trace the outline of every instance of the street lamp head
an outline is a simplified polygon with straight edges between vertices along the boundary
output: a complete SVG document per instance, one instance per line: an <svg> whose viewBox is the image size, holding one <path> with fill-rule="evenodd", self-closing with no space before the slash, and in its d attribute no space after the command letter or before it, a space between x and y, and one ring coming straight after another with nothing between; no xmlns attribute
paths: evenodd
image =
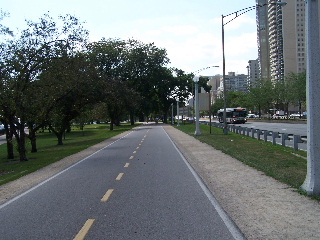
<svg viewBox="0 0 320 240"><path fill-rule="evenodd" d="M199 76L195 76L193 79L193 81L197 83L198 81L199 83Z"/></svg>

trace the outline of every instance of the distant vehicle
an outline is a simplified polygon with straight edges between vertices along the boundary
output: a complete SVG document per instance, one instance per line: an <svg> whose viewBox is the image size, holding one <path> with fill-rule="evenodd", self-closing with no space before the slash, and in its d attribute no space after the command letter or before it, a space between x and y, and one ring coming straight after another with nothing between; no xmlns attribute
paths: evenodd
<svg viewBox="0 0 320 240"><path fill-rule="evenodd" d="M290 117L300 117L301 116L302 117L304 115L300 114L296 113L298 114L290 114Z"/></svg>
<svg viewBox="0 0 320 240"><path fill-rule="evenodd" d="M244 123L248 120L246 119L247 113L246 108L243 108L240 107L236 108L226 108L226 122L229 123ZM218 121L221 123L225 122L224 121L223 115L224 113L224 109L220 109L219 111L218 109Z"/></svg>
<svg viewBox="0 0 320 240"><path fill-rule="evenodd" d="M248 118L259 118L259 115L252 114L248 114L247 117Z"/></svg>

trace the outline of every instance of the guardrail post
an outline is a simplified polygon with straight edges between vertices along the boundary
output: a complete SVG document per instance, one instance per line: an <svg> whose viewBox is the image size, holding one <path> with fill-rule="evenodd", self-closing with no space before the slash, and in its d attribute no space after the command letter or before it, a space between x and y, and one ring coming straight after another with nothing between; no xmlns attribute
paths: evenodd
<svg viewBox="0 0 320 240"><path fill-rule="evenodd" d="M251 135L253 139L254 137L255 130L256 132L257 130L252 128L251 131Z"/></svg>
<svg viewBox="0 0 320 240"><path fill-rule="evenodd" d="M273 141L272 139L273 145L276 145L276 138L279 138L280 136L278 132L274 132L270 131L272 132L272 137Z"/></svg>
<svg viewBox="0 0 320 240"><path fill-rule="evenodd" d="M265 130L264 131L264 142L267 142L268 141L269 131Z"/></svg>
<svg viewBox="0 0 320 240"><path fill-rule="evenodd" d="M260 136L262 133L263 132L259 129L257 129L257 140L260 140Z"/></svg>
<svg viewBox="0 0 320 240"><path fill-rule="evenodd" d="M242 135L246 135L245 134L247 130L247 127L244 127L242 128L243 132L242 130Z"/></svg>
<svg viewBox="0 0 320 240"><path fill-rule="evenodd" d="M249 136L250 132L251 132L252 128L247 128L247 134L245 135Z"/></svg>
<svg viewBox="0 0 320 240"><path fill-rule="evenodd" d="M294 146L294 150L297 151L298 151L299 147L298 149L298 143L303 143L303 142L300 135L295 135L293 136Z"/></svg>
<svg viewBox="0 0 320 240"><path fill-rule="evenodd" d="M284 148L286 145L285 141L288 140L289 140L288 134L286 133L281 133L281 137L282 145Z"/></svg>

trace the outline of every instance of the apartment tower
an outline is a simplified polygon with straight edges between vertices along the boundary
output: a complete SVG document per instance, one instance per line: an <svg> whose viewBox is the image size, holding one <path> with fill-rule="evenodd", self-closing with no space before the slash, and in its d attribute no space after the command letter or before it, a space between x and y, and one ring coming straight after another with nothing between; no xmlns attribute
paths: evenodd
<svg viewBox="0 0 320 240"><path fill-rule="evenodd" d="M256 0L256 4L259 5L256 10L257 22L259 61L261 74L261 78L276 81L282 80L287 75L291 72L296 73L304 72L306 68L306 46L305 17L305 0L287 0L287 5L283 6L277 5L278 0Z"/></svg>

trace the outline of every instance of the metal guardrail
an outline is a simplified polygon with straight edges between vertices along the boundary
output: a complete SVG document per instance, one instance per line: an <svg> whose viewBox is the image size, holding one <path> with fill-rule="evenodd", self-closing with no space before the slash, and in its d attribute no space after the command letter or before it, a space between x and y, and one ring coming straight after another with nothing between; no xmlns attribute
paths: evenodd
<svg viewBox="0 0 320 240"><path fill-rule="evenodd" d="M265 142L269 141L268 140L268 137L272 137L272 141L273 145L274 145L278 144L276 140L281 139L281 145L284 147L288 146L290 147L292 146L286 145L287 141L293 141L293 147L295 151L299 150L299 148L298 144L301 143L306 143L307 141L307 136L296 135L271 131L258 129L251 128L234 125L227 125L228 129L228 131L230 131L237 134L244 135L261 140L262 137ZM213 122L212 121L212 126L223 129L224 125L223 123ZM209 125L209 123L207 122L202 122L200 123Z"/></svg>

